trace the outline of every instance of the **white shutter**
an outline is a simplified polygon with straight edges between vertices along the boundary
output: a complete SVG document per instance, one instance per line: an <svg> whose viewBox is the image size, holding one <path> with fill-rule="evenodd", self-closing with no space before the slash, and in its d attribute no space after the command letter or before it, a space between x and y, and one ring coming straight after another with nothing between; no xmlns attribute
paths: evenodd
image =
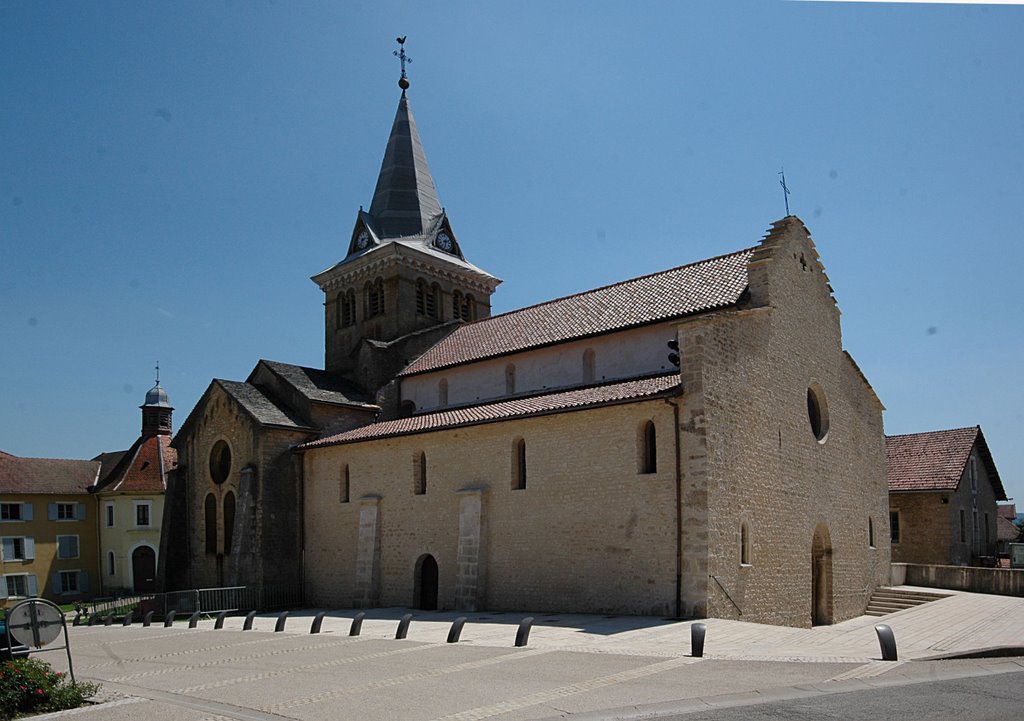
<svg viewBox="0 0 1024 721"><path fill-rule="evenodd" d="M35 560L35 546L33 537L27 537L24 539L25 553L25 560Z"/></svg>

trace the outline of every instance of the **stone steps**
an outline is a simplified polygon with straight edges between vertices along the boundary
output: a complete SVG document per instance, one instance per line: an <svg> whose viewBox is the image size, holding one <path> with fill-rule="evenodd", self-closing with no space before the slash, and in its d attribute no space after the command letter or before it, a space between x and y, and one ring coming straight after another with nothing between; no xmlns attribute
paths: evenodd
<svg viewBox="0 0 1024 721"><path fill-rule="evenodd" d="M883 616L947 597L947 594L889 588L878 588L872 595L864 615L877 616Z"/></svg>

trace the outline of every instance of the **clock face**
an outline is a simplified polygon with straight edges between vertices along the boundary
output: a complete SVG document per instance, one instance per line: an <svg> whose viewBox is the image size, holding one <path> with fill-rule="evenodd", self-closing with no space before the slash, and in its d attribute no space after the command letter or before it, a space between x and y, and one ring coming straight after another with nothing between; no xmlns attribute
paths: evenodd
<svg viewBox="0 0 1024 721"><path fill-rule="evenodd" d="M364 249L368 246L370 242L370 238L369 234L367 230L363 229L359 234L356 241L356 245L357 249Z"/></svg>
<svg viewBox="0 0 1024 721"><path fill-rule="evenodd" d="M453 242L450 236L446 232L442 231L436 236L435 245L442 250L450 252L453 248Z"/></svg>

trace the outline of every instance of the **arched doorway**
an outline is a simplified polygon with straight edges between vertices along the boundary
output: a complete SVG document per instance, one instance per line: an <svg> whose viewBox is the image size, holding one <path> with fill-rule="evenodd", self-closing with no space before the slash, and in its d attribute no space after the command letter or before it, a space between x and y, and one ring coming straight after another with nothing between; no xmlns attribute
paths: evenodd
<svg viewBox="0 0 1024 721"><path fill-rule="evenodd" d="M812 542L811 557L812 572L811 581L811 617L812 625L825 625L833 623L832 549L827 524L819 523L815 530Z"/></svg>
<svg viewBox="0 0 1024 721"><path fill-rule="evenodd" d="M135 594L146 594L156 592L156 557L154 549L148 546L139 546L132 553L132 570L134 590Z"/></svg>
<svg viewBox="0 0 1024 721"><path fill-rule="evenodd" d="M423 610L436 610L438 605L438 564L431 554L425 554L417 560L415 572L414 587L414 603L416 608Z"/></svg>

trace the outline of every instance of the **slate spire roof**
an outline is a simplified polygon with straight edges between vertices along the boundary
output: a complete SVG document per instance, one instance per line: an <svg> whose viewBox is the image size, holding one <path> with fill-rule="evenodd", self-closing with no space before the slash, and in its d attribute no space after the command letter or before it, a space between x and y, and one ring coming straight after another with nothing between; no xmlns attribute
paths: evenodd
<svg viewBox="0 0 1024 721"><path fill-rule="evenodd" d="M375 221L380 238L392 238L424 234L433 227L442 213L442 209L406 93L403 90L389 138L369 212Z"/></svg>

